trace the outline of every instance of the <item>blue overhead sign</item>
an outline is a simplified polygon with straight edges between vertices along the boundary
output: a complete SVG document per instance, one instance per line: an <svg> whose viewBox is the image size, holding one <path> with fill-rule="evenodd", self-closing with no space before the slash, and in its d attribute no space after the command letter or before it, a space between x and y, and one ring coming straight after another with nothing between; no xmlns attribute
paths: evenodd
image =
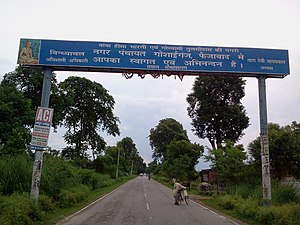
<svg viewBox="0 0 300 225"><path fill-rule="evenodd" d="M246 74L255 76L260 74L264 74L283 77L289 73L289 69L288 50L250 48L222 47L212 47L176 45L149 44L127 43L99 42L74 41L52 40L21 39L19 51L18 64L32 66L50 66L56 69L83 70L91 69L95 71L152 71L186 73L196 74L207 73L231 73Z"/></svg>

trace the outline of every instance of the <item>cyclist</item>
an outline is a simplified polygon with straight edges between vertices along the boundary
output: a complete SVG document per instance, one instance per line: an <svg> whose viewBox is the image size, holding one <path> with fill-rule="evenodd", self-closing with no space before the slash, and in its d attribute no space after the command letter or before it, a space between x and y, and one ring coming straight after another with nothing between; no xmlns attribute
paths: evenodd
<svg viewBox="0 0 300 225"><path fill-rule="evenodd" d="M173 196L174 194L175 203L173 204L178 205L179 205L178 200L178 196L181 195L181 190L186 189L186 187L180 184L178 180L176 178L172 178L172 179L174 183L174 187Z"/></svg>

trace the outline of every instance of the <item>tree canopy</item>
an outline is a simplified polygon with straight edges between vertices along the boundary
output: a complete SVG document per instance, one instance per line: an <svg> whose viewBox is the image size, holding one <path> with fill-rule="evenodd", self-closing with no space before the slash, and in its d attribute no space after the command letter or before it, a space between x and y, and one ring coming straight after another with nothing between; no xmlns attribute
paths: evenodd
<svg viewBox="0 0 300 225"><path fill-rule="evenodd" d="M193 132L201 139L207 138L210 143L212 148L215 149L223 144L228 140L235 142L243 135L243 130L249 126L249 119L246 115L246 112L240 100L244 97L244 87L245 81L240 78L236 77L199 76L195 80L191 93L187 96L187 101L189 105L187 109L189 115L192 120Z"/></svg>
<svg viewBox="0 0 300 225"><path fill-rule="evenodd" d="M279 124L273 123L268 123L269 144L269 148L271 173L273 177L280 179L291 176L298 178L300 177L300 124L294 121L290 124L292 125L282 126L282 128ZM258 168L261 164L261 150L260 137L258 137L250 143L248 147L249 152L252 158L252 163L256 164Z"/></svg>
<svg viewBox="0 0 300 225"><path fill-rule="evenodd" d="M203 146L197 144L193 144L186 140L175 141L175 140L168 145L163 164L163 168L166 173L169 177L176 177L181 180L185 179L190 180L194 180L196 174L195 167L201 155L203 154L204 148Z"/></svg>
<svg viewBox="0 0 300 225"><path fill-rule="evenodd" d="M146 168L146 165L140 155L133 140L129 137L126 137L119 141L118 141L116 146L107 146L105 149L104 154L97 157L94 161L96 171L105 173L109 174L113 177L115 177L117 166L118 151L120 153L119 162L119 175L135 174L144 173Z"/></svg>
<svg viewBox="0 0 300 225"><path fill-rule="evenodd" d="M34 112L41 104L41 99L43 83L43 74L41 70L26 68L18 66L15 70L4 75L4 77L1 83L4 86L13 86L19 91L23 93L24 97L31 100L31 108ZM59 107L61 102L57 94L58 89L57 88L57 82L56 77L54 73L52 73L51 88L51 94L49 104L49 108L55 108L52 123L52 127L56 128L61 118ZM33 128L34 122L34 113L30 124Z"/></svg>
<svg viewBox="0 0 300 225"><path fill-rule="evenodd" d="M159 121L159 123L156 127L151 129L149 137L151 146L153 150L153 162L149 163L149 172L156 173L161 173L168 177L174 176L182 180L185 179L193 180L196 176L195 167L198 161L204 150L203 146L196 144L192 144L188 138L186 130L184 130L182 125L179 122L172 118L167 118Z"/></svg>
<svg viewBox="0 0 300 225"><path fill-rule="evenodd" d="M113 110L115 102L113 98L101 84L91 81L85 78L73 77L68 77L67 79L59 84L60 95L61 101L65 104L62 111L63 117L62 125L68 129L68 132L64 135L65 140L70 146L63 151L65 156L74 157L85 157L84 153L90 148L94 157L100 154L102 150L104 150L106 143L98 132L101 131L105 131L110 135L116 136L120 134L118 126L119 118L113 115Z"/></svg>
<svg viewBox="0 0 300 225"><path fill-rule="evenodd" d="M113 114L114 104L114 99L102 85L88 80L84 78L74 77L70 77L58 84L54 74L52 74L51 89L51 93L49 107L54 109L54 114L52 122L54 129L59 125L66 127L68 130L64 137L68 145L63 151L63 155L69 158L78 158L87 157L87 151L90 149L94 157L99 154L105 147L105 142L99 133L105 131L110 135L116 136L120 133L118 128L119 118ZM34 126L36 108L40 106L43 83L43 74L41 70L27 68L17 67L15 71L5 74L4 78L1 82L2 104L2 120L3 134L1 138L2 143L8 144L8 135L16 143L18 139L20 144L25 145L30 143L30 128ZM19 127L11 119L4 118L14 115L14 120L18 121ZM16 104L12 110L12 104Z"/></svg>
<svg viewBox="0 0 300 225"><path fill-rule="evenodd" d="M25 98L23 93L19 91L13 86L5 86L1 84L0 87L0 155L13 155L21 153L25 151L30 141L30 126L34 117L35 113L31 108L31 103L30 99Z"/></svg>
<svg viewBox="0 0 300 225"><path fill-rule="evenodd" d="M164 157L167 150L167 145L168 145L173 141L185 140L189 141L186 130L184 130L182 124L179 123L179 122L172 118L167 118L159 121L159 123L155 128L151 128L149 137L150 143L150 145L153 151L153 158L157 161L161 161Z"/></svg>

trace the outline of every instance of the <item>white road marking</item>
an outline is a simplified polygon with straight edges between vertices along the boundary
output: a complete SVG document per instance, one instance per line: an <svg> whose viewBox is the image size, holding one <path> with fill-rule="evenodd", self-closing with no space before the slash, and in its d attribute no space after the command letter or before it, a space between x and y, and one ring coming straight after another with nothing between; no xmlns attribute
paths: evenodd
<svg viewBox="0 0 300 225"><path fill-rule="evenodd" d="M148 203L146 203L147 210L151 209L150 208Z"/></svg>

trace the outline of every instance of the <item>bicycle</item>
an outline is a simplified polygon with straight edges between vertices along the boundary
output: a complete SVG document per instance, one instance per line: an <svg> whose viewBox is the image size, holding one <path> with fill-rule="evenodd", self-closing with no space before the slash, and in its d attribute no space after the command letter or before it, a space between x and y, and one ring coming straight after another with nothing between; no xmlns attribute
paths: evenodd
<svg viewBox="0 0 300 225"><path fill-rule="evenodd" d="M184 200L187 205L189 204L189 198L188 193L186 189L184 189L183 192L183 196Z"/></svg>
<svg viewBox="0 0 300 225"><path fill-rule="evenodd" d="M189 202L189 197L186 189L182 189L184 190L177 191L176 196L177 201L179 205L184 201L188 206Z"/></svg>

